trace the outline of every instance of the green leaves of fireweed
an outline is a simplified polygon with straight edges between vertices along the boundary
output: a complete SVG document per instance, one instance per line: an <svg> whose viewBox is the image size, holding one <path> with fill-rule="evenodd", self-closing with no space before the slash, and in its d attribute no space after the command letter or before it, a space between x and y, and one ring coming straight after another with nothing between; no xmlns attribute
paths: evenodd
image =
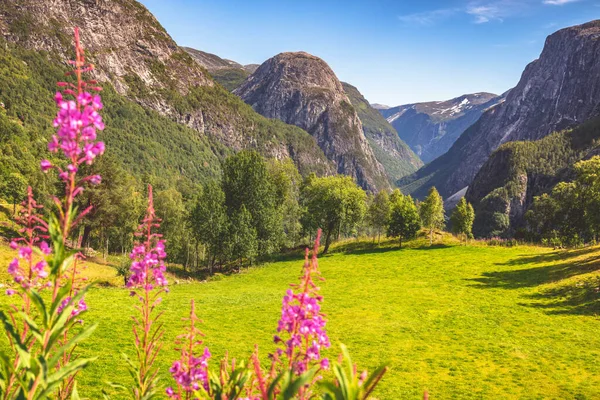
<svg viewBox="0 0 600 400"><path fill-rule="evenodd" d="M75 358L71 357L74 348L82 341L89 337L95 329L96 325L78 327L81 317L86 311L80 311L75 318L74 311L91 286L85 287L70 298L71 284L67 284L57 290L54 300L45 300L38 291L31 288L23 290L36 312L35 313L16 312L11 315L0 310L0 319L15 355L11 357L4 353L0 354L0 394L5 398L13 400L26 399L47 399L65 380L74 376L89 365L96 358ZM79 398L75 389L72 395L73 400ZM17 321L24 322L24 327L20 329Z"/></svg>
<svg viewBox="0 0 600 400"><path fill-rule="evenodd" d="M361 374L357 374L356 367L352 362L350 355L345 345L340 344L343 356L343 363L335 363L333 366L333 372L335 376L336 382L325 381L319 384L323 392L323 400L366 400L373 391L387 370L387 367L383 366L379 367L370 375L366 376L366 371Z"/></svg>

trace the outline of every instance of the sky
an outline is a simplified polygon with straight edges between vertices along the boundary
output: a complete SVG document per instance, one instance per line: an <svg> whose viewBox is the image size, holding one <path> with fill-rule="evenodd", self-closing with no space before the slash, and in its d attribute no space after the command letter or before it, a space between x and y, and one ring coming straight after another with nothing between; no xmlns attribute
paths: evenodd
<svg viewBox="0 0 600 400"><path fill-rule="evenodd" d="M370 102L392 106L416 102L445 100L468 93L489 92L500 94L516 85L526 65L539 57L546 37L559 29L600 18L600 0L355 0L350 1L316 0L141 0L180 45L196 48L243 64L260 63L279 53L287 51L306 51L325 60L340 79L357 87Z"/></svg>

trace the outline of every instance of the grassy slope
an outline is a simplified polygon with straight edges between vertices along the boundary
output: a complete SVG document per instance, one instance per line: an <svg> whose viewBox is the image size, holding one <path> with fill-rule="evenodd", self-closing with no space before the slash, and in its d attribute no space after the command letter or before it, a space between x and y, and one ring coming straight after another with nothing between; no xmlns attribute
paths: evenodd
<svg viewBox="0 0 600 400"><path fill-rule="evenodd" d="M348 253L340 252L320 259L322 275L327 279L322 285L325 312L329 315L328 329L333 342L346 342L359 365L370 368L385 362L392 368L375 394L378 399L418 398L426 388L435 399L468 398L598 398L600 394L600 366L597 362L600 345L597 296L590 286L596 284L600 248L560 252L528 247L505 248L476 246L421 247L399 250L392 248L369 249L369 245L361 244ZM165 314L166 339L170 341L175 337L190 298L196 299L198 315L204 320L205 341L217 358L227 349L236 357L248 357L253 343L259 343L263 355L274 349L270 339L275 330L284 291L300 272L301 262L296 259L278 262L214 282L172 285L172 292L164 296L163 309L178 311ZM135 302L123 288L99 288L89 294L90 313L86 320L100 323L98 330L82 349L87 353L99 354L100 359L80 377L80 393L98 399L100 388L106 380L127 383L127 374L119 354L124 351L132 355L130 318ZM166 371L175 354L169 342L159 359L166 385Z"/></svg>

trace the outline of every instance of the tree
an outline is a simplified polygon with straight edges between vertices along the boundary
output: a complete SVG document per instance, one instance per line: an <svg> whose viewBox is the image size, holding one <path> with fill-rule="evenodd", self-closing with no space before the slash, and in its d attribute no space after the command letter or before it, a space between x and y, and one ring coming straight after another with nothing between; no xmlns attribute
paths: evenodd
<svg viewBox="0 0 600 400"><path fill-rule="evenodd" d="M288 158L282 161L274 159L269 160L267 164L268 170L275 189L276 204L278 205L280 215L282 216L282 221L283 235L280 241L283 246L288 247L292 247L296 245L300 239L300 235L302 227L300 223L301 213L301 209L299 203L300 187L302 183L302 178L295 165L291 159Z"/></svg>
<svg viewBox="0 0 600 400"><path fill-rule="evenodd" d="M252 225L256 231L258 240L258 255L266 255L278 250L282 234L281 211L278 206L275 187L268 172L265 160L257 152L245 150L230 157L224 162L222 186L225 196L225 202L227 214L230 218L244 206L252 217Z"/></svg>
<svg viewBox="0 0 600 400"><path fill-rule="evenodd" d="M396 237L400 239L400 247L402 247L402 241L416 237L416 235L421 227L421 222L418 210L413 200L410 196L403 196L397 188L391 198L391 211L387 233L391 237Z"/></svg>
<svg viewBox="0 0 600 400"><path fill-rule="evenodd" d="M390 219L391 205L388 193L386 191L382 190L373 198L368 210L368 215L369 223L373 230L373 241L375 241L375 237L376 235L380 238L382 232L388 224Z"/></svg>
<svg viewBox="0 0 600 400"><path fill-rule="evenodd" d="M245 258L251 264L258 252L258 244L256 231L252 225L252 216L243 204L242 207L232 215L227 238L227 248L230 259L237 262L241 266Z"/></svg>
<svg viewBox="0 0 600 400"><path fill-rule="evenodd" d="M184 203L182 194L174 188L168 188L168 189L157 191L154 197L154 201L157 215L161 220L161 227L159 231L167 240L167 246L169 261L185 264L187 252L187 248L191 234L189 229L187 213Z"/></svg>
<svg viewBox="0 0 600 400"><path fill-rule="evenodd" d="M11 200L13 205L13 214L17 213L16 212L16 204L23 200L26 194L27 186L27 182L21 174L17 173L10 173L7 178L2 188L2 194Z"/></svg>
<svg viewBox="0 0 600 400"><path fill-rule="evenodd" d="M205 245L207 250L206 258L210 274L212 275L214 265L217 259L221 258L224 254L224 248L222 244L228 229L228 221L225 206L225 195L219 184L215 182L209 182L203 186L200 194L191 212L189 221L191 226L192 231L197 243L201 243ZM196 259L198 254L198 249L196 246Z"/></svg>
<svg viewBox="0 0 600 400"><path fill-rule="evenodd" d="M450 219L452 228L452 231L456 234L464 235L465 242L473 236L472 231L473 224L475 217L475 213L473 208L471 204L467 202L465 198L461 198L453 212Z"/></svg>
<svg viewBox="0 0 600 400"><path fill-rule="evenodd" d="M327 253L334 235L343 233L347 234L353 231L363 218L366 210L365 200L366 194L350 177L338 175L337 176L317 178L313 177L303 185L301 200L304 210L304 214L302 220L305 230L322 228L325 235L325 246L323 254Z"/></svg>
<svg viewBox="0 0 600 400"><path fill-rule="evenodd" d="M115 158L106 155L94 163L86 173L93 175L98 174L102 176L102 182L98 185L87 188L80 197L79 208L84 209L91 206L92 208L86 219L80 243L85 247L96 246L105 250L105 254L111 250L115 251L119 250L124 254L133 244L133 236L144 210L144 197L139 188L138 182L123 169Z"/></svg>
<svg viewBox="0 0 600 400"><path fill-rule="evenodd" d="M443 200L435 187L432 187L429 191L428 195L424 201L420 204L420 215L423 226L429 230L430 242L431 246L433 243L433 234L435 229L443 229L444 225L444 213Z"/></svg>
<svg viewBox="0 0 600 400"><path fill-rule="evenodd" d="M561 182L554 187L551 193L535 197L532 207L526 214L526 218L530 232L538 238L567 245L576 245L583 241L596 240L600 231L600 173L600 157L596 156L588 160L577 162L574 167L575 179L571 182Z"/></svg>

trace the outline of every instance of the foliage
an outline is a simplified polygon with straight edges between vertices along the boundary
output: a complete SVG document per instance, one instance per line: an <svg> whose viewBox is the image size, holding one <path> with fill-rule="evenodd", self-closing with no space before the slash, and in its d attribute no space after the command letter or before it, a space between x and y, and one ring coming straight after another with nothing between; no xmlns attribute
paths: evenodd
<svg viewBox="0 0 600 400"><path fill-rule="evenodd" d="M279 249L281 234L281 216L277 201L275 187L269 175L266 163L258 153L253 151L242 151L228 158L223 167L223 178L222 185L225 196L225 203L228 216L231 218L244 207L251 215L251 226L255 229L258 242L258 255L268 255Z"/></svg>
<svg viewBox="0 0 600 400"><path fill-rule="evenodd" d="M366 211L366 194L350 177L338 175L336 176L319 178L314 176L307 179L302 188L301 200L304 211L302 222L305 231L313 231L318 228L322 228L325 235L325 245L323 253L327 252L334 236L339 236L343 233L351 233L361 221Z"/></svg>
<svg viewBox="0 0 600 400"><path fill-rule="evenodd" d="M445 226L444 206L442 198L434 186L429 191L428 195L420 205L419 212L423 226L429 230L430 240L430 245L433 245L433 234L435 229L441 229Z"/></svg>
<svg viewBox="0 0 600 400"><path fill-rule="evenodd" d="M556 185L550 194L545 194L535 197L531 208L526 215L529 230L536 238L545 240L555 246L565 245L574 247L584 241L592 241L596 240L600 231L600 218L597 213L600 208L600 157L596 156L588 160L580 161L574 165L575 179L571 182L562 182Z"/></svg>
<svg viewBox="0 0 600 400"><path fill-rule="evenodd" d="M227 90L231 92L235 89L242 84L249 74L245 70L241 68L221 68L214 71L210 73L213 78Z"/></svg>
<svg viewBox="0 0 600 400"><path fill-rule="evenodd" d="M374 234L374 241L376 235L379 236L379 242L382 233L389 223L391 212L391 205L388 193L385 191L381 191L375 195L368 209L368 220Z"/></svg>
<svg viewBox="0 0 600 400"><path fill-rule="evenodd" d="M391 211L387 233L389 237L400 238L400 246L402 246L402 241L415 238L418 232L421 228L421 222L418 210L411 196L404 196L397 188L390 197Z"/></svg>
<svg viewBox="0 0 600 400"><path fill-rule="evenodd" d="M475 213L473 208L471 204L467 202L463 196L460 200L454 210L450 218L451 226L454 233L458 234L463 235L465 239L465 244L468 238L469 239L473 237L472 230L473 223L475 218Z"/></svg>

